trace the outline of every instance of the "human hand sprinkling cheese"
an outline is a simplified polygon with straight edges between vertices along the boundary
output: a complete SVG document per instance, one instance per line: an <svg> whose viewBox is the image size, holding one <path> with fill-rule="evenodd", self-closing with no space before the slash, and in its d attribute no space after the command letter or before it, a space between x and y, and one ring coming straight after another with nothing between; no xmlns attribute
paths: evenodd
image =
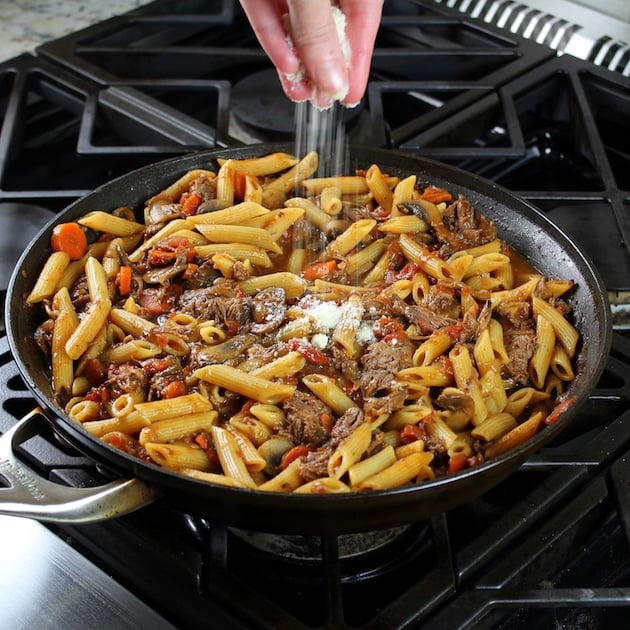
<svg viewBox="0 0 630 630"><path fill-rule="evenodd" d="M283 89L290 99L296 101L310 100L315 106L324 109L339 101L348 107L357 105L365 93L375 39L381 16L383 0L339 0L338 4L330 0L239 0L261 45L277 69Z"/></svg>

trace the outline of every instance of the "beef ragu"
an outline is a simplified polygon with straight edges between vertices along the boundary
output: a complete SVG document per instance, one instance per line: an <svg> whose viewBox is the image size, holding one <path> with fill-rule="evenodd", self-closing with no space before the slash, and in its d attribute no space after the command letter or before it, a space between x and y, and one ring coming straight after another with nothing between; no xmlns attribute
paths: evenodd
<svg viewBox="0 0 630 630"><path fill-rule="evenodd" d="M351 176L313 178L318 156L312 153L301 160L284 153L259 158L219 161L216 170L190 171L146 202L141 221L128 206L89 213L75 222L88 238L78 253L59 239L27 302L46 313L36 337L43 352L51 358L51 381L61 407L92 435L147 461L202 480L265 491L318 493L375 490L416 483L473 467L513 449L570 406L564 390L574 376L572 362L579 339L562 296L573 288L571 279L544 279L498 238L495 225L465 198L428 183L383 173L376 164Z"/></svg>

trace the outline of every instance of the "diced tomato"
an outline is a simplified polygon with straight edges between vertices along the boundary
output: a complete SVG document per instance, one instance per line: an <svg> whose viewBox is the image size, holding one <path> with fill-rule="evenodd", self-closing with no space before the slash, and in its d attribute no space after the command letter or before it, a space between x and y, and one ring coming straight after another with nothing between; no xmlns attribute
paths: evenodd
<svg viewBox="0 0 630 630"><path fill-rule="evenodd" d="M375 219L380 221L384 221L390 218L391 214L391 212L385 209L384 209L380 206L378 206L375 210L373 214L373 215Z"/></svg>
<svg viewBox="0 0 630 630"><path fill-rule="evenodd" d="M394 340L403 341L408 338L405 330L401 322L397 319L386 317L381 317L374 325L373 330L376 337L385 341L392 341Z"/></svg>
<svg viewBox="0 0 630 630"><path fill-rule="evenodd" d="M308 447L304 445L300 444L293 447L286 452L282 457L280 463L280 468L284 470L289 464L298 459L306 456L309 451Z"/></svg>
<svg viewBox="0 0 630 630"><path fill-rule="evenodd" d="M194 441L204 450L210 449L210 441L208 436L206 432L201 432L195 436Z"/></svg>
<svg viewBox="0 0 630 630"><path fill-rule="evenodd" d="M220 461L209 436L206 431L202 431L196 435L194 439L195 443L205 452L211 462L219 466Z"/></svg>
<svg viewBox="0 0 630 630"><path fill-rule="evenodd" d="M446 326L439 329L440 331L445 333L454 340L458 339L465 328L465 325L462 323L458 323L450 326Z"/></svg>
<svg viewBox="0 0 630 630"><path fill-rule="evenodd" d="M334 425L334 420L333 416L327 413L323 413L319 418L320 422L324 428L329 435Z"/></svg>
<svg viewBox="0 0 630 630"><path fill-rule="evenodd" d="M240 327L240 323L234 320L231 320L227 322L227 332L230 337L237 335Z"/></svg>
<svg viewBox="0 0 630 630"><path fill-rule="evenodd" d="M455 453L449 457L448 472L449 474L453 474L458 472L466 468L468 464L468 458L466 454L462 453Z"/></svg>
<svg viewBox="0 0 630 630"><path fill-rule="evenodd" d="M186 237L174 236L165 239L156 244L156 246L150 249L147 258L147 263L152 266L162 266L171 264L180 257L185 254L187 262L194 262L196 255L194 248Z"/></svg>
<svg viewBox="0 0 630 630"><path fill-rule="evenodd" d="M188 263L184 271L181 276L182 280L187 280L193 277L198 268L198 265L194 263Z"/></svg>
<svg viewBox="0 0 630 630"><path fill-rule="evenodd" d="M409 261L400 270L389 270L386 272L385 279L386 284L392 284L397 281L402 280L410 280L420 271L420 267L417 263Z"/></svg>
<svg viewBox="0 0 630 630"><path fill-rule="evenodd" d="M146 375L150 377L164 370L173 365L173 361L171 359L163 358L154 358L150 359L143 363L143 369Z"/></svg>
<svg viewBox="0 0 630 630"><path fill-rule="evenodd" d="M402 442L406 444L422 439L426 438L426 430L422 426L415 424L407 424L400 430L400 437Z"/></svg>
<svg viewBox="0 0 630 630"><path fill-rule="evenodd" d="M136 451L136 442L126 434L116 431L117 432L112 432L107 435L107 443L119 450L133 455Z"/></svg>
<svg viewBox="0 0 630 630"><path fill-rule="evenodd" d="M307 362L312 363L316 365L325 366L329 365L329 360L327 356L310 343L302 339L291 339L288 343L290 349L299 352L305 358Z"/></svg>
<svg viewBox="0 0 630 630"><path fill-rule="evenodd" d="M148 255L147 262L152 266L163 266L171 264L175 262L177 256L175 252L170 250L163 249L156 247L150 250Z"/></svg>

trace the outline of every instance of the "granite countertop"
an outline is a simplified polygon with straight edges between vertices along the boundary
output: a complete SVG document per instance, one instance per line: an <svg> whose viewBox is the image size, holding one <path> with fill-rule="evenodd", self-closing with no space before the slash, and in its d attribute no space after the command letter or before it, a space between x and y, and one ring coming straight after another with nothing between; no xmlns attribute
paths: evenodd
<svg viewBox="0 0 630 630"><path fill-rule="evenodd" d="M26 52L34 52L35 48L44 43L114 16L126 13L140 6L148 4L150 0L74 0L70 3L65 0L0 0L0 63Z"/></svg>

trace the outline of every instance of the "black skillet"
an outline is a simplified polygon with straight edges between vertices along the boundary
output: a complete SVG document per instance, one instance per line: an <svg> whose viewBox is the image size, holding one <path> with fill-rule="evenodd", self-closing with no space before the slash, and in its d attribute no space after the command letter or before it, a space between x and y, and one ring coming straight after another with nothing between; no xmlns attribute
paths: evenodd
<svg viewBox="0 0 630 630"><path fill-rule="evenodd" d="M453 167L393 151L358 147L351 148L349 162L352 168L366 168L374 162L386 173L403 175L416 174L419 185L433 184L467 196L480 211L495 221L501 237L527 258L545 277L575 279L576 285L569 298L581 339L577 360L577 374L567 394L577 401L556 421L523 445L483 465L418 485L378 492L317 495L268 493L217 486L187 478L132 458L91 436L62 412L53 399L46 360L33 342L34 331L41 319L39 309L26 308L24 300L50 251L49 238L55 223L66 222L95 209L109 210L125 204L141 210L144 201L192 168L217 169L215 157L246 158L291 148L267 145L209 151L172 159L136 170L100 187L64 210L39 233L19 260L7 291L6 326L11 350L21 374L40 403L45 416L55 432L121 478L97 490L66 488L39 479L14 456L15 445L42 427L27 418L1 439L4 443L0 455L0 474L9 479L11 492L6 498L0 488L0 512L37 518L41 520L82 522L103 519L137 509L158 497L177 508L230 525L264 531L312 534L336 534L380 529L418 521L468 501L495 486L544 445L557 436L572 421L598 381L606 362L611 340L611 326L606 292L597 271L579 247L534 207L498 185Z"/></svg>

